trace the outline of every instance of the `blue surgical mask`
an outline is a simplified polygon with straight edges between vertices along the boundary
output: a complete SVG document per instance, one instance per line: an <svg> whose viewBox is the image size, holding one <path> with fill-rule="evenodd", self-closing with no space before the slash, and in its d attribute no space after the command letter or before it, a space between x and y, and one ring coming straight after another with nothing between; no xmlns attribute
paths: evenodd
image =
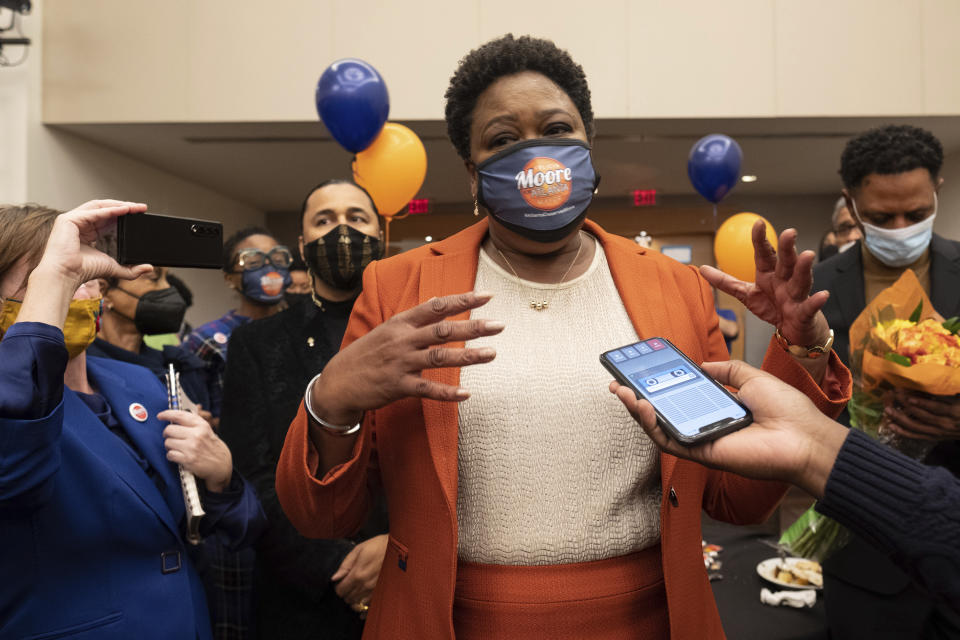
<svg viewBox="0 0 960 640"><path fill-rule="evenodd" d="M284 297L284 291L293 282L288 269L277 267L268 262L258 269L242 271L242 292L244 296L256 302L266 305L278 304Z"/></svg>
<svg viewBox="0 0 960 640"><path fill-rule="evenodd" d="M517 143L478 164L478 201L505 227L531 240L542 242L554 242L567 236L582 222L600 179L593 165L589 146L583 141L571 139L536 139Z"/></svg>
<svg viewBox="0 0 960 640"><path fill-rule="evenodd" d="M917 261L928 247L932 239L933 225L937 214L938 202L936 192L934 198L934 213L927 218L910 226L897 229L886 229L872 225L864 221L859 215L855 200L851 199L853 206L853 214L862 223L864 230L864 243L871 254L884 264L891 267L904 267Z"/></svg>

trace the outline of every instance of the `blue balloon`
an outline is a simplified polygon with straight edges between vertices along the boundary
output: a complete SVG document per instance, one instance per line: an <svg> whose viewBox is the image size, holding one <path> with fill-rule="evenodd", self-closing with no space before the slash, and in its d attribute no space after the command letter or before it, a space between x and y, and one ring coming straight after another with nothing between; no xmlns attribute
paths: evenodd
<svg viewBox="0 0 960 640"><path fill-rule="evenodd" d="M369 147L379 134L389 115L389 96L384 80L373 66L359 59L346 58L336 61L325 70L318 81L315 98L318 113L324 124L338 143L349 151L357 153Z"/></svg>
<svg viewBox="0 0 960 640"><path fill-rule="evenodd" d="M739 178L742 159L742 150L735 140L723 134L712 134L698 140L691 148L688 159L688 174L694 188L709 201L716 204L722 200L735 186Z"/></svg>

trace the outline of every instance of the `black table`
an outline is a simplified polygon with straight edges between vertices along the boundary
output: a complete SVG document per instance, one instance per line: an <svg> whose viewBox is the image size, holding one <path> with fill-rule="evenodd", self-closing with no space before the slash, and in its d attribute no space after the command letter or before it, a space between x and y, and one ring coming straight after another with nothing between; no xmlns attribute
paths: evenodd
<svg viewBox="0 0 960 640"><path fill-rule="evenodd" d="M756 572L756 566L765 559L778 556L775 549L761 541L776 542L777 537L758 530L711 521L703 523L703 536L707 543L720 545L724 548L719 557L723 565L719 572L724 579L711 582L714 594L728 640L827 640L825 613L822 592L818 592L818 602L811 608L774 607L760 603L760 590L766 586L773 592L781 589L762 580Z"/></svg>

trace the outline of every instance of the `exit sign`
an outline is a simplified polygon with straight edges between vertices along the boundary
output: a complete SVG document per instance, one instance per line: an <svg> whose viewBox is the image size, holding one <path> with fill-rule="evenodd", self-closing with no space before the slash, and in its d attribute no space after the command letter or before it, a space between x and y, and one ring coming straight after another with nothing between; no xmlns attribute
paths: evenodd
<svg viewBox="0 0 960 640"><path fill-rule="evenodd" d="M632 192L633 198L633 205L637 207L648 206L652 206L656 205L656 189L637 189Z"/></svg>
<svg viewBox="0 0 960 640"><path fill-rule="evenodd" d="M409 202L408 207L408 213L412 215L415 214L425 214L429 212L429 204L430 202L428 198L422 199L414 199Z"/></svg>

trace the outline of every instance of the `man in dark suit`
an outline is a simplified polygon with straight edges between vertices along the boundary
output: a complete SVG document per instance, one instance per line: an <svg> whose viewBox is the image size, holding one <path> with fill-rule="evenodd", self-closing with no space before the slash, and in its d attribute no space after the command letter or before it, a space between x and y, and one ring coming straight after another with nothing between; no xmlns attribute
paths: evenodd
<svg viewBox="0 0 960 640"><path fill-rule="evenodd" d="M941 143L929 132L912 126L886 126L868 131L850 141L842 154L840 171L844 186L843 198L864 238L854 246L815 267L813 291L829 290L831 295L823 310L835 334L834 349L846 365L850 362L849 328L870 300L895 282L906 269L913 269L938 312L945 317L960 315L960 243L931 233L937 211L943 155ZM956 613L936 606L899 568L860 538L855 538L825 564L825 602L832 638L870 637L874 639L960 637L960 620ZM938 444L926 461L948 467L956 476L960 471L960 399L899 391L886 410L891 428L906 437L938 440Z"/></svg>
<svg viewBox="0 0 960 640"><path fill-rule="evenodd" d="M289 426L300 407L308 384L338 351L354 303L360 291L362 273L370 261L380 257L380 219L371 197L356 184L334 180L317 185L303 202L300 253L311 274L312 293L278 314L236 328L229 339L221 425L222 438L231 446L236 463L257 490L268 519L268 527L258 544L254 583L257 635L261 640L359 640L363 618L385 554L387 524L385 507L381 504L353 539L313 540L301 537L284 514L275 491L276 466Z"/></svg>

